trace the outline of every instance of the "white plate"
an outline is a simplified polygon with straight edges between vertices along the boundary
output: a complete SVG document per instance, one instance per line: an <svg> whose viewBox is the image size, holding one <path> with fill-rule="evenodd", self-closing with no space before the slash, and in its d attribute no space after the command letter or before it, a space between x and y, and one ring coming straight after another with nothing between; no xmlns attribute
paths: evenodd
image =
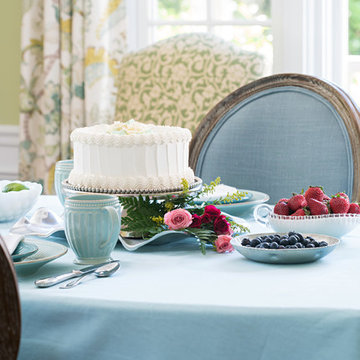
<svg viewBox="0 0 360 360"><path fill-rule="evenodd" d="M15 268L18 275L22 275L31 274L37 271L41 266L62 256L69 250L66 246L53 242L46 240L34 239L26 238L23 242L36 245L38 247L38 251L32 255L21 261L14 263Z"/></svg>
<svg viewBox="0 0 360 360"><path fill-rule="evenodd" d="M277 264L293 264L313 262L329 254L340 243L339 239L326 235L303 233L303 237L309 236L313 237L317 242L326 241L329 245L324 247L310 248L286 249L268 249L248 247L241 245L242 239L246 237L251 240L259 236L265 235L269 235L272 233L260 233L258 234L244 235L236 237L231 240L231 243L238 252L247 258L254 261L259 262ZM287 233L276 233L282 235Z"/></svg>
<svg viewBox="0 0 360 360"><path fill-rule="evenodd" d="M252 190L244 190L240 190L241 191L252 193L252 197L248 200L234 203L218 205L215 206L222 211L234 216L239 216L252 211L255 206L262 204L266 202L270 199L269 195L264 193Z"/></svg>

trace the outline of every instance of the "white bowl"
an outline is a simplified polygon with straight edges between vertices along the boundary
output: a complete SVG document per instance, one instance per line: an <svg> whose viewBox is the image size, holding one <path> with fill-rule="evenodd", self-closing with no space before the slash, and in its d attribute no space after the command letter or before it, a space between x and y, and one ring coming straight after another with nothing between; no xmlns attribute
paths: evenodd
<svg viewBox="0 0 360 360"><path fill-rule="evenodd" d="M278 215L273 213L273 207L263 203L254 209L254 217L259 222L270 226L274 231L281 232L295 231L302 233L311 233L322 234L337 237L343 236L355 229L360 223L360 214L329 214L325 215L293 216Z"/></svg>
<svg viewBox="0 0 360 360"><path fill-rule="evenodd" d="M42 185L37 183L24 181L14 180L0 180L0 222L13 221L18 219L26 214L34 206L40 195L42 191ZM2 192L3 188L8 184L14 182L19 183L26 186L30 190L12 191L6 193Z"/></svg>

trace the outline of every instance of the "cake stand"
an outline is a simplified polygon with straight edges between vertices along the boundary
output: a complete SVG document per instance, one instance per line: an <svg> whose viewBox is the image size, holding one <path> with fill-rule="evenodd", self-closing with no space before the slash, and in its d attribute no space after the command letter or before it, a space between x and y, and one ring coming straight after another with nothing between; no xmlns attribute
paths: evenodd
<svg viewBox="0 0 360 360"><path fill-rule="evenodd" d="M107 194L116 196L121 197L132 197L149 196L150 199L156 200L160 200L165 199L169 196L175 197L180 196L183 192L182 188L162 190L152 189L154 190L138 191L133 191L129 190L125 191L120 189L107 189L93 188L82 186L75 186L69 183L67 178L62 183L63 188L66 197L70 197L75 195L86 194ZM121 230L119 239L126 249L129 245L126 239L139 239L135 241L146 241L146 243L151 242L151 239L143 240L138 234ZM202 186L202 179L195 177L194 182L189 185L189 195L195 195L201 190Z"/></svg>

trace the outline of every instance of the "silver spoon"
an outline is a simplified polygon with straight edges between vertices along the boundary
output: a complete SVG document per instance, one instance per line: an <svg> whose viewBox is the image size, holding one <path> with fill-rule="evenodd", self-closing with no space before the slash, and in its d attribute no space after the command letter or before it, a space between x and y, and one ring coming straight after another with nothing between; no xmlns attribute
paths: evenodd
<svg viewBox="0 0 360 360"><path fill-rule="evenodd" d="M115 272L120 268L120 262L117 260L109 263L96 269L93 273L89 274L85 274L69 282L65 285L58 287L61 289L69 289L79 284L85 277L89 275L94 274L98 277L107 277L111 275Z"/></svg>

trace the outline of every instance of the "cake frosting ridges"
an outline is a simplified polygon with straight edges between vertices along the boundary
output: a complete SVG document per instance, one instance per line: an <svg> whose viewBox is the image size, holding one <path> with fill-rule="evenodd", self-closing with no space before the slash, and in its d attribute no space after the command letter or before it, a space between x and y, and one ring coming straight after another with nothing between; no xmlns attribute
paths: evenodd
<svg viewBox="0 0 360 360"><path fill-rule="evenodd" d="M69 176L68 182L76 187L104 190L119 190L123 192L129 191L164 191L174 189L180 189L182 185L182 179L186 179L190 184L194 183L194 174L188 165L189 157L189 145L191 138L190 130L177 127L142 124L132 120L125 123L115 123L111 125L104 124L76 129L71 134L74 152L74 167Z"/></svg>
<svg viewBox="0 0 360 360"><path fill-rule="evenodd" d="M194 183L194 176L193 171L189 168L187 171L181 174L170 176L148 177L111 177L100 175L88 175L72 171L69 178L69 183L79 188L85 187L91 189L100 189L108 191L120 189L124 189L130 192L153 191L153 192L160 191L164 191L181 188L182 179L186 179L190 184Z"/></svg>

